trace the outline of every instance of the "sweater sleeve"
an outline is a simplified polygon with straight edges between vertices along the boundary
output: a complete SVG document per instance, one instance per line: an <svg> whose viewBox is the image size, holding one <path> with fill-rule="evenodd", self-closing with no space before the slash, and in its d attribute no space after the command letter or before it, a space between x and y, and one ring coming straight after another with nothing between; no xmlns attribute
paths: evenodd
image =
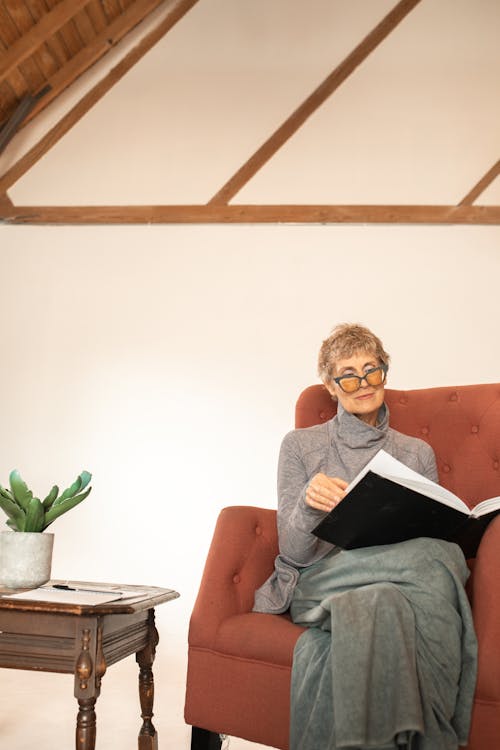
<svg viewBox="0 0 500 750"><path fill-rule="evenodd" d="M332 549L333 545L320 540L311 533L314 528L326 514L311 508L305 503L305 492L310 479L302 455L300 446L295 433L291 432L286 435L281 446L278 468L278 533L280 554L285 561L296 566L302 566L309 565L320 559Z"/></svg>

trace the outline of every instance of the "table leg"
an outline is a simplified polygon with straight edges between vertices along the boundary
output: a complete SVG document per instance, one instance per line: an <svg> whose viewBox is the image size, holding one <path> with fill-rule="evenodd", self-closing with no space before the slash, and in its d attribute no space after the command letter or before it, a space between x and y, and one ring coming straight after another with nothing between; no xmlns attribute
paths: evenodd
<svg viewBox="0 0 500 750"><path fill-rule="evenodd" d="M148 615L148 641L146 647L136 654L136 660L140 668L139 675L139 693L141 709L141 715L143 723L139 733L138 742L138 746L139 750L157 750L158 746L158 736L155 728L152 722L154 697L154 681L152 667L155 656L155 650L159 640L159 636L154 623L154 610L150 609Z"/></svg>
<svg viewBox="0 0 500 750"><path fill-rule="evenodd" d="M79 706L79 711L77 716L76 735L76 750L94 750L96 739L96 717L95 710L96 697L78 700Z"/></svg>
<svg viewBox="0 0 500 750"><path fill-rule="evenodd" d="M81 625L77 634L77 640L80 644L80 652L75 665L75 689L74 694L78 701L79 708L76 726L76 750L94 750L96 741L96 721L95 704L100 692L101 680L106 670L106 664L102 644L102 624L100 618L94 619L82 618Z"/></svg>

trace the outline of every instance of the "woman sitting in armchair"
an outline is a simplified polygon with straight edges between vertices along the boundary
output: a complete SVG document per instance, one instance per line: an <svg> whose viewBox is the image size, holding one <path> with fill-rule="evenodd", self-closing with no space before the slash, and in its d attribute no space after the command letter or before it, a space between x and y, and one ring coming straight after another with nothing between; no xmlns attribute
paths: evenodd
<svg viewBox="0 0 500 750"><path fill-rule="evenodd" d="M273 613L290 612L293 621L308 628L297 642L293 659L291 705L291 750L394 750L453 750L467 741L475 683L477 646L464 585L469 573L460 547L438 539L420 538L396 544L345 551L317 538L312 531L322 518L344 498L348 484L380 449L432 480L437 481L436 459L429 444L391 429L384 394L389 358L379 338L361 324L339 325L323 343L319 357L319 374L338 406L337 415L327 423L290 432L282 442L278 472L278 525L279 547L274 573L256 593L254 611Z"/></svg>

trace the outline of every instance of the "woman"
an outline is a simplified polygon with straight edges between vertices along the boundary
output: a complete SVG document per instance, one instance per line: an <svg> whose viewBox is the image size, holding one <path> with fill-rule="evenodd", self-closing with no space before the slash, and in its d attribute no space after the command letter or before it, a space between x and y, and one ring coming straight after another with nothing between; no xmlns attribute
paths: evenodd
<svg viewBox="0 0 500 750"><path fill-rule="evenodd" d="M387 750L400 747L415 750L453 750L466 742L475 681L476 644L468 602L463 587L468 574L462 551L455 545L440 540L418 539L399 544L343 551L313 535L312 530L333 507L344 499L346 486L380 449L432 480L437 481L436 461L431 447L422 441L402 434L389 427L389 413L383 398L389 358L379 338L360 324L343 324L334 329L319 351L319 374L338 406L337 415L327 423L289 433L282 443L278 472L278 520L279 552L272 577L256 592L254 611L280 613L289 610L293 620L309 629L298 639L294 654L291 702L291 750L336 750L343 747Z"/></svg>

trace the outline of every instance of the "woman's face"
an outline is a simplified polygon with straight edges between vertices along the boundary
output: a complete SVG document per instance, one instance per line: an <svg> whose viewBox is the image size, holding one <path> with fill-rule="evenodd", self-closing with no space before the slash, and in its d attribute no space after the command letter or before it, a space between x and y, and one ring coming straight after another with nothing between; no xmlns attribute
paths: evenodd
<svg viewBox="0 0 500 750"><path fill-rule="evenodd" d="M346 411L355 415L369 424L376 425L378 412L384 401L384 382L376 386L370 385L363 379L359 389L351 393L344 392L338 384L333 381L327 386L330 393L336 397ZM350 357L338 360L335 364L334 371L334 377L351 374L362 376L369 370L380 366L380 361L373 353L359 352Z"/></svg>

